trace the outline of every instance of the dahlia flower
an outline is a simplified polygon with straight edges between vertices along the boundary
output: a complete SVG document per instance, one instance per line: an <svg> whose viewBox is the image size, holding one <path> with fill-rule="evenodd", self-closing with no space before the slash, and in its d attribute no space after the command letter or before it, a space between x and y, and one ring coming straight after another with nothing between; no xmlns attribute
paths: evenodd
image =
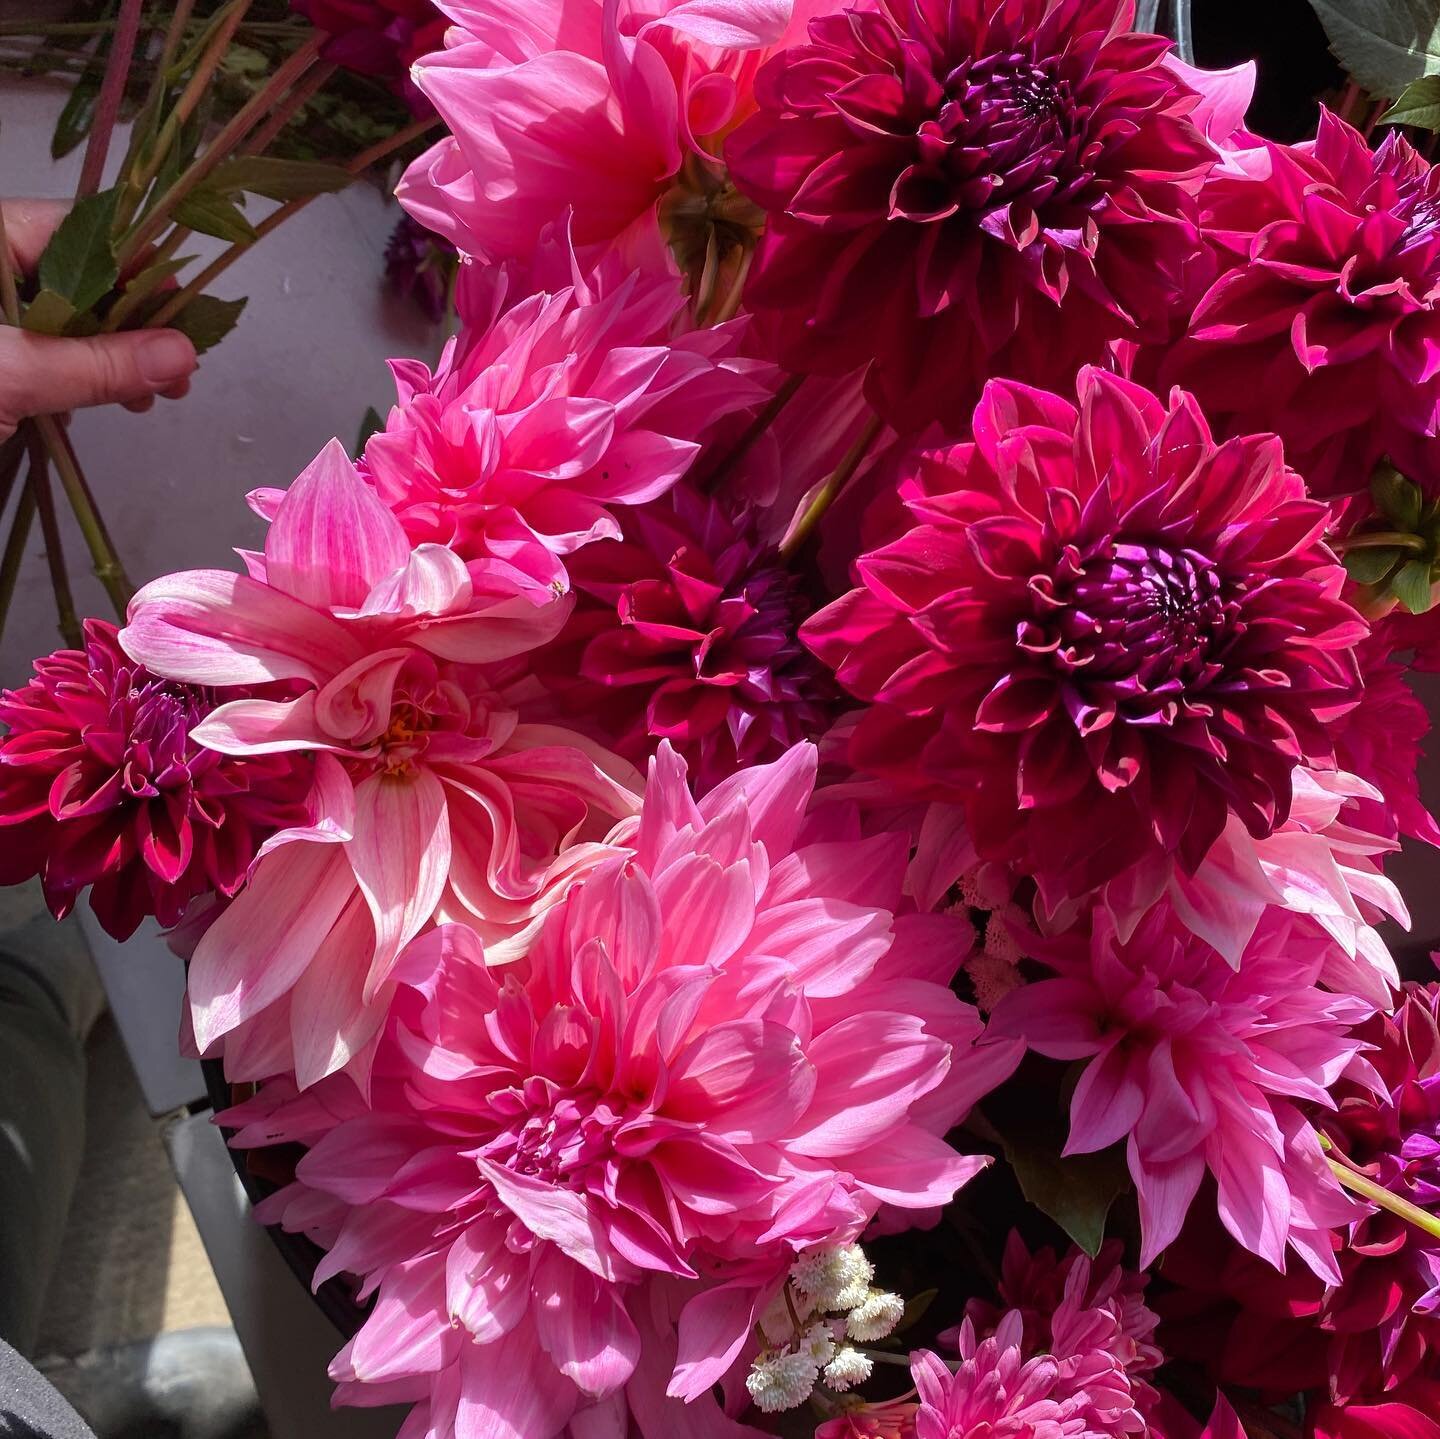
<svg viewBox="0 0 1440 1439"><path fill-rule="evenodd" d="M796 579L775 550L757 541L753 517L732 518L713 500L683 487L672 492L669 504L649 506L626 519L624 541L590 546L571 563L571 574L582 597L566 631L536 659L568 712L589 715L628 759L641 762L661 739L668 739L686 759L698 789L708 789L742 765L773 760L798 741L824 732L833 688L817 660L798 643L798 622L809 607Z"/></svg>
<svg viewBox="0 0 1440 1439"><path fill-rule="evenodd" d="M1330 756L1330 724L1354 703L1357 669L1352 651L1366 627L1340 596L1345 574L1320 539L1328 514L1286 467L1273 436L1215 442L1193 399L1176 391L1165 405L1129 381L1091 369L1079 377L1079 408L1049 393L993 381L975 414L973 442L925 454L899 489L909 529L857 561L857 587L807 623L801 635L835 670L842 686L872 703L855 729L850 756L859 767L891 775L922 795L964 802L973 839L983 858L1013 860L1038 879L1047 908L1082 895L1134 865L1166 856L1194 871L1233 815L1257 838L1286 822L1296 763Z"/></svg>
<svg viewBox="0 0 1440 1439"><path fill-rule="evenodd" d="M1375 463L1383 456L1433 491L1440 474L1434 455L1440 379L1440 177L1397 131L1390 130L1374 152L1356 130L1323 109L1316 140L1297 146L1267 145L1269 171L1256 178L1218 174L1204 190L1204 228L1223 271L1196 307L1187 332L1168 352L1161 373L1191 390L1230 433L1274 428L1313 492L1331 497L1365 492Z"/></svg>
<svg viewBox="0 0 1440 1439"><path fill-rule="evenodd" d="M899 429L939 419L956 427L988 378L1000 374L1039 384L1065 384L1080 364L1101 359L1110 340L1163 332L1198 243L1192 196L1216 157L1189 117L1198 96L1164 63L1168 41L1131 32L1131 0L952 0L880 0L812 21L807 39L772 60L756 82L757 113L731 137L725 153L735 181L768 215L745 300L773 326L780 359L789 368L835 375L871 363L871 402Z"/></svg>
<svg viewBox="0 0 1440 1439"><path fill-rule="evenodd" d="M612 507L640 504L663 494L691 466L709 425L766 398L754 363L735 357L731 328L674 333L686 300L674 277L634 274L599 289L591 277L523 299L448 343L434 374L416 360L392 361L399 402L365 448L361 468L414 543L444 543L500 585L531 593L563 592L570 586L564 558L592 540L620 537ZM466 298L471 315L480 302Z"/></svg>
<svg viewBox="0 0 1440 1439"><path fill-rule="evenodd" d="M589 871L545 917L525 958L495 971L471 930L445 925L413 943L396 969L405 982L373 1066L369 1106L348 1099L343 1079L291 1100L289 1085L226 1118L249 1126L237 1143L291 1139L310 1146L292 1186L267 1203L267 1216L319 1233L331 1249L316 1278L349 1269L379 1296L368 1320L331 1368L344 1400L427 1399L413 1433L547 1439L592 1405L633 1414L647 1439L666 1439L691 1422L684 1407L631 1393L658 1282L684 1296L669 1394L695 1401L732 1368L798 1251L855 1237L882 1205L913 1211L944 1204L986 1161L957 1154L941 1136L1015 1064L1014 1043L983 1044L979 1018L945 987L959 960L952 924L929 915L895 918L908 848L902 835L852 843L795 843L815 780L815 749L802 744L771 765L739 771L696 804L678 756L662 745L630 846Z"/></svg>
<svg viewBox="0 0 1440 1439"><path fill-rule="evenodd" d="M84 621L84 650L63 650L36 661L34 677L20 689L0 694L0 851L0 884L10 885L39 874L47 904L58 919L65 916L88 885L90 906L108 934L126 940L148 914L167 926L177 923L193 898L215 891L227 896L236 893L261 843L302 816L310 769L287 756L229 758L202 748L191 736L219 701L206 688L166 681L132 662L119 647L115 626L98 619Z"/></svg>
<svg viewBox="0 0 1440 1439"><path fill-rule="evenodd" d="M128 653L167 677L224 687L282 678L297 682L293 699L237 698L214 709L192 733L208 750L239 756L312 752L317 756L308 818L267 841L244 889L201 938L188 973L195 1040L203 1053L244 1026L224 1047L231 1079L255 1079L294 1068L305 1085L360 1055L382 1021L399 952L438 913L475 923L498 961L579 873L610 851L592 842L638 807L639 777L627 764L568 730L521 722L512 699L492 682L480 662L506 658L546 634L561 601L537 610L521 596L475 612L472 575L450 549L428 544L411 551L401 526L333 443L276 503L263 555L250 557L251 578L201 570L158 579L135 596L121 641Z"/></svg>
<svg viewBox="0 0 1440 1439"><path fill-rule="evenodd" d="M723 183L710 157L711 147L750 105L749 93L759 56L797 31L807 17L833 0L598 0L515 5L512 0L441 0L440 7L457 22L444 51L424 57L414 68L416 82L442 116L450 133L411 165L395 192L409 213L469 254L493 260L526 256L545 227L570 213L578 244L615 241L638 222L648 221L689 157L705 184L694 189L693 201L704 210L715 197L706 192Z"/></svg>
<svg viewBox="0 0 1440 1439"><path fill-rule="evenodd" d="M1165 1361L1153 1338L1160 1319L1145 1305L1145 1277L1126 1270L1121 1263L1123 1246L1117 1241L1107 1242L1093 1261L1076 1247L1060 1259L1050 1248L1031 1253L1016 1230L1007 1239L998 1289L999 1307L979 1299L969 1301L964 1314L978 1337L993 1333L1008 1311L1019 1313L1023 1321L1023 1348L1028 1355L1052 1355L1059 1363L1055 1394L1068 1390L1084 1400L1081 1413L1090 1430L1115 1437L1134 1432L1144 1433L1160 1397L1147 1378ZM960 1329L941 1334L941 1344L959 1344Z"/></svg>
<svg viewBox="0 0 1440 1439"><path fill-rule="evenodd" d="M990 1022L996 1036L1022 1036L1034 1051L1053 1059L1088 1061L1072 1096L1068 1153L1092 1153L1125 1140L1129 1169L1138 1190L1144 1268L1177 1236L1208 1168L1217 1182L1219 1218L1239 1243L1281 1269L1288 1243L1318 1275L1339 1280L1327 1230L1355 1214L1330 1174L1316 1136L1298 1104L1334 1107L1329 1091L1363 1046L1350 1029L1373 1011L1364 1001L1317 988L1329 939L1303 931L1301 921L1274 909L1262 920L1235 970L1159 906L1146 916L1127 943L1119 940L1106 916L1033 949L1056 976L1025 985L1002 1000Z"/></svg>
<svg viewBox="0 0 1440 1439"><path fill-rule="evenodd" d="M407 215L403 215L392 231L385 250L385 280L388 290L400 298L411 301L428 320L438 324L445 316L458 263L456 252L448 242L427 231Z"/></svg>
<svg viewBox="0 0 1440 1439"><path fill-rule="evenodd" d="M411 63L443 41L446 22L433 0L291 0L291 7L329 36L322 51L324 58L354 72L383 79L411 93L408 74ZM414 97L428 110L428 104L416 93Z"/></svg>

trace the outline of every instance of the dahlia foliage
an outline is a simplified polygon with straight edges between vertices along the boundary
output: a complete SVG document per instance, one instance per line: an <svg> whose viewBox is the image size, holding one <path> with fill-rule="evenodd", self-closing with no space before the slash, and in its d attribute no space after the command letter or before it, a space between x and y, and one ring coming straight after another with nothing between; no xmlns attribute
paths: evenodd
<svg viewBox="0 0 1440 1439"><path fill-rule="evenodd" d="M267 533L235 570L184 570L145 585L119 631L98 621L0 701L0 879L38 878L57 917L83 898L117 937L154 918L188 959L184 1041L236 1087L219 1124L270 1189L260 1219L310 1237L353 1322L331 1369L337 1405L410 1405L403 1439L809 1439L1440 1439L1440 984L1418 982L1393 856L1440 843L1419 773L1429 722L1410 673L1437 668L1440 628L1428 614L1440 526L1440 172L1398 132L1370 139L1324 110L1314 139L1285 146L1246 127L1252 72L1193 70L1110 0L306 0L340 60L416 86L446 130L401 180L406 253L456 246L458 331L435 361L394 360L395 406L354 457L334 441L288 486L250 495Z"/></svg>

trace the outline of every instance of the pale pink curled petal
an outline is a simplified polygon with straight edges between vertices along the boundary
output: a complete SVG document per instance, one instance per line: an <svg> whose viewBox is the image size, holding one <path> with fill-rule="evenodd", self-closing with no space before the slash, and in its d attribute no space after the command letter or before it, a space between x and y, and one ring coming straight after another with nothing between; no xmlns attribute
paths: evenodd
<svg viewBox="0 0 1440 1439"><path fill-rule="evenodd" d="M723 1378L747 1342L764 1306L779 1284L767 1287L761 1279L747 1278L713 1286L686 1302L678 1323L678 1351L673 1373L666 1391L669 1396L693 1402Z"/></svg>
<svg viewBox="0 0 1440 1439"><path fill-rule="evenodd" d="M488 602L473 612L452 614L418 622L410 636L416 644L440 658L469 663L492 663L527 654L553 639L563 627L574 606L573 596L552 597L541 605L522 595Z"/></svg>
<svg viewBox="0 0 1440 1439"><path fill-rule="evenodd" d="M303 1089L345 1066L375 1034L385 1018L386 1007L383 1002L369 1003L364 993L364 968L356 962L356 956L374 951L374 925L363 896L357 891L291 990L291 1034L296 1082Z"/></svg>
<svg viewBox="0 0 1440 1439"><path fill-rule="evenodd" d="M599 1283L591 1273L555 1250L541 1259L533 1279L534 1320L541 1345L562 1373L588 1395L599 1398L614 1392L629 1379L638 1359L639 1337L634 1324L613 1290Z"/></svg>
<svg viewBox="0 0 1440 1439"><path fill-rule="evenodd" d="M814 744L805 742L794 745L776 762L743 769L714 787L698 804L700 816L708 820L721 813L735 796L743 796L748 811L752 838L778 855L792 848L814 786L818 763L818 750Z"/></svg>
<svg viewBox="0 0 1440 1439"><path fill-rule="evenodd" d="M205 933L195 953L188 973L188 992L197 1043L205 1053L220 1037L291 989L353 894L355 879L343 856L330 846L301 844L268 855L258 863L246 888Z"/></svg>
<svg viewBox="0 0 1440 1439"><path fill-rule="evenodd" d="M792 0L682 0L650 22L650 26L670 28L702 43L724 49L749 50L764 48L779 43L791 20Z"/></svg>
<svg viewBox="0 0 1440 1439"><path fill-rule="evenodd" d="M1142 1228L1141 1268L1148 1268L1178 1236L1205 1174L1204 1159L1197 1153L1164 1165L1141 1168L1135 1156L1134 1139L1130 1143L1130 1170L1136 1184Z"/></svg>
<svg viewBox="0 0 1440 1439"><path fill-rule="evenodd" d="M359 475L341 443L333 438L288 489L268 532L265 544L266 580L277 589L319 610L362 604L373 585L407 563L411 551L402 526Z"/></svg>
<svg viewBox="0 0 1440 1439"><path fill-rule="evenodd" d="M431 1372L443 1362L446 1349L455 1343L446 1326L435 1324L436 1315L443 1315L443 1266L429 1257L397 1266L382 1284L373 1310L350 1344L332 1361L329 1372L333 1379L379 1382Z"/></svg>
<svg viewBox="0 0 1440 1439"><path fill-rule="evenodd" d="M284 701L253 699L234 700L220 706L191 731L191 737L206 748L230 755L258 754L335 748L315 720L315 692L308 692L294 700Z"/></svg>
<svg viewBox="0 0 1440 1439"><path fill-rule="evenodd" d="M219 686L256 685L275 680L302 680L317 684L362 653L359 643L327 615L255 580L223 571L201 570L167 575L144 586L131 601L120 641L127 654L159 675L198 684Z"/></svg>
<svg viewBox="0 0 1440 1439"><path fill-rule="evenodd" d="M994 1161L988 1156L967 1156L957 1153L943 1138L914 1126L899 1129L847 1159L847 1167L859 1184L880 1201L906 1209L931 1209L949 1204L961 1188Z"/></svg>
<svg viewBox="0 0 1440 1439"><path fill-rule="evenodd" d="M502 1220L477 1220L461 1230L447 1256L447 1301L450 1317L462 1324L475 1343L488 1344L508 1333L525 1315L529 1302L530 1261L526 1257L513 1254L503 1246L506 1226Z"/></svg>
<svg viewBox="0 0 1440 1439"><path fill-rule="evenodd" d="M444 787L429 769L418 769L408 775L375 774L362 782L355 790L356 834L347 846L348 857L374 919L375 937L374 958L364 982L364 997L368 1003L389 974L400 951L433 916L445 886L450 863L451 839Z"/></svg>
<svg viewBox="0 0 1440 1439"><path fill-rule="evenodd" d="M354 617L359 618L381 615L443 615L462 610L469 604L473 594L473 582L464 561L446 546L426 543L416 546L396 569L387 573L370 588Z"/></svg>
<svg viewBox="0 0 1440 1439"><path fill-rule="evenodd" d="M559 1377L540 1347L529 1319L494 1344L485 1346L466 1344L462 1348L460 1390L453 1431L454 1439L550 1439L560 1433L579 1401L579 1393L569 1381Z"/></svg>
<svg viewBox="0 0 1440 1439"><path fill-rule="evenodd" d="M262 845L257 855L257 861L287 844L299 841L311 841L319 843L344 843L354 836L354 786L349 776L332 754L322 751L317 754L311 788L307 798L307 823L279 831Z"/></svg>

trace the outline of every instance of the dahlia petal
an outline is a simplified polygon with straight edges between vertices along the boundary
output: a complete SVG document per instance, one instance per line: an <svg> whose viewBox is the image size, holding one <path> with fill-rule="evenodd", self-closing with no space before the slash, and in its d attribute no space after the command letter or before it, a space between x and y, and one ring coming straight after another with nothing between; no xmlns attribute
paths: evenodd
<svg viewBox="0 0 1440 1439"><path fill-rule="evenodd" d="M562 1432L578 1401L578 1390L567 1381L558 1379L539 1344L532 1324L526 1321L490 1346L465 1345L461 1357L461 1388L454 1421L454 1439L553 1439Z"/></svg>
<svg viewBox="0 0 1440 1439"><path fill-rule="evenodd" d="M775 854L783 854L792 847L813 788L818 764L818 752L813 744L806 742L794 746L775 762L742 770L715 786L699 804L699 814L707 819L721 813L735 796L743 796L749 815L753 839Z"/></svg>
<svg viewBox="0 0 1440 1439"><path fill-rule="evenodd" d="M481 1173L493 1186L499 1199L536 1237L553 1243L572 1259L602 1279L614 1280L616 1276L613 1259L601 1225L582 1196L499 1166L481 1156L476 1161Z"/></svg>
<svg viewBox="0 0 1440 1439"><path fill-rule="evenodd" d="M355 835L346 845L347 855L374 921L375 939L374 956L364 981L363 1000L369 1004L389 974L401 950L433 915L445 888L450 858L450 832L444 787L431 771L419 768L409 776L372 775L355 789Z"/></svg>
<svg viewBox="0 0 1440 1439"><path fill-rule="evenodd" d="M442 1367L455 1340L445 1320L443 1301L443 1266L431 1257L396 1266L381 1285L373 1310L358 1333L330 1364L330 1378L337 1380L381 1383L430 1373Z"/></svg>
<svg viewBox="0 0 1440 1439"><path fill-rule="evenodd" d="M651 22L653 26L671 28L701 43L721 48L741 51L766 47L779 43L791 20L792 4L785 0L681 0Z"/></svg>
<svg viewBox="0 0 1440 1439"><path fill-rule="evenodd" d="M1107 1148L1124 1138L1140 1118L1145 1101L1144 1090L1129 1073L1129 1061L1123 1047L1117 1045L1107 1049L1085 1068L1072 1094L1070 1132L1065 1149L1066 1154L1093 1153Z"/></svg>
<svg viewBox="0 0 1440 1439"><path fill-rule="evenodd" d="M666 1393L671 1397L691 1402L699 1399L725 1375L749 1339L766 1297L764 1287L752 1280L744 1279L718 1284L688 1300L678 1319L678 1352Z"/></svg>
<svg viewBox="0 0 1440 1439"><path fill-rule="evenodd" d="M529 1308L531 1267L528 1257L513 1254L504 1247L504 1223L494 1219L479 1219L466 1226L451 1245L446 1262L447 1305L450 1316L459 1321L477 1344L492 1344L519 1324Z"/></svg>
<svg viewBox="0 0 1440 1439"><path fill-rule="evenodd" d="M356 956L374 951L374 928L363 897L355 893L291 990L291 1035L296 1083L302 1090L345 1066L377 1031L384 1020L386 1005L367 1003L363 995L364 969L356 963Z"/></svg>
<svg viewBox="0 0 1440 1439"><path fill-rule="evenodd" d="M1135 1180L1142 1227L1141 1268L1147 1268L1177 1238L1204 1176L1205 1164L1201 1155L1196 1153L1163 1166L1142 1166L1137 1159L1133 1138L1129 1147L1130 1173Z"/></svg>
<svg viewBox="0 0 1440 1439"><path fill-rule="evenodd" d="M300 844L272 853L258 863L245 889L204 934L190 964L187 989L197 1042L203 1054L222 1036L289 990L301 976L348 902L356 881L344 857L329 846Z"/></svg>
<svg viewBox="0 0 1440 1439"><path fill-rule="evenodd" d="M265 552L267 582L278 590L319 610L362 604L375 582L406 565L411 551L402 526L360 476L339 441L332 439L289 488L266 535Z"/></svg>
<svg viewBox="0 0 1440 1439"><path fill-rule="evenodd" d="M196 684L220 686L263 684L273 680L302 680L319 685L334 671L337 659L346 664L360 655L359 645L333 619L267 585L223 571L190 571L162 577L144 586L132 600L120 641L126 653L158 674Z"/></svg>
<svg viewBox="0 0 1440 1439"><path fill-rule="evenodd" d="M780 1025L749 1018L711 1027L681 1052L670 1067L667 1114L705 1124L709 1131L739 1140L765 1139L786 1131L804 1113L816 1087L814 1073L792 1031Z"/></svg>
<svg viewBox="0 0 1440 1439"><path fill-rule="evenodd" d="M314 692L308 692L292 701L275 701L254 699L234 700L220 706L191 730L191 736L197 743L221 753L236 755L337 748L322 731L316 720Z"/></svg>
<svg viewBox="0 0 1440 1439"><path fill-rule="evenodd" d="M993 1162L990 1156L966 1156L957 1153L944 1139L912 1124L894 1130L878 1142L846 1157L847 1168L868 1192L885 1203L911 1209L929 1209L949 1204L958 1190Z"/></svg>
<svg viewBox="0 0 1440 1439"><path fill-rule="evenodd" d="M599 1284L585 1269L555 1253L547 1253L539 1262L532 1282L533 1314L540 1343L560 1371L585 1394L598 1399L614 1392L630 1378L639 1356L639 1336L620 1296L612 1289Z"/></svg>

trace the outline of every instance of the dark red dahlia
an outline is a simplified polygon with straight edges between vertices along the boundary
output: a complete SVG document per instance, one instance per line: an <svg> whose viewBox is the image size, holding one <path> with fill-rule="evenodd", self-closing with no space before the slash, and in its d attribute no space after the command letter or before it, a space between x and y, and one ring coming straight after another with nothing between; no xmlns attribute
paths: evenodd
<svg viewBox="0 0 1440 1439"><path fill-rule="evenodd" d="M872 704L855 727L853 762L965 805L972 834L984 857L1019 861L1054 901L1092 889L1138 861L1171 855L1189 869L1199 864L1232 812L1258 837L1287 818L1296 763L1324 761L1332 752L1331 723L1354 705L1362 621L1340 597L1344 573L1321 541L1328 514L1287 467L1273 435L1215 442L1194 400L1176 391L1167 405L1130 382L1091 368L1079 375L1079 405L1007 381L990 384L974 418L974 442L928 453L900 488L910 528L857 562L859 586L815 617L801 635L834 668L843 687Z"/></svg>
<svg viewBox="0 0 1440 1439"><path fill-rule="evenodd" d="M601 724L621 752L639 761L664 737L684 755L699 785L706 789L741 766L772 761L799 740L819 737L829 722L835 686L797 637L799 621L809 610L793 574L745 518L732 518L713 500L681 487L663 504L626 515L624 540L591 545L576 555L571 576L584 599L551 657L549 680L561 688L567 708L582 710ZM570 666L580 683L565 683L564 668Z"/></svg>
<svg viewBox="0 0 1440 1439"><path fill-rule="evenodd" d="M448 22L431 0L291 0L291 7L330 37L322 53L326 58L356 73L375 76L405 89L408 98L429 110L429 104L408 82L409 67L419 56L441 48Z"/></svg>
<svg viewBox="0 0 1440 1439"><path fill-rule="evenodd" d="M457 251L450 241L422 226L408 214L403 214L392 232L385 249L385 276L387 288L398 297L412 301L425 317L433 323L439 323L444 317L459 263Z"/></svg>
<svg viewBox="0 0 1440 1439"><path fill-rule="evenodd" d="M1162 63L1169 42L1130 31L1134 5L1125 0L881 0L877 6L814 19L807 43L783 51L757 78L758 113L734 135L726 154L737 184L769 213L746 299L773 324L781 361L802 372L842 373L870 361L871 402L900 429L966 415L986 377L1004 374L1038 384L1067 385L1079 364L1101 359L1107 341L1162 330L1197 244L1191 195L1216 158L1189 117L1197 96Z"/></svg>
<svg viewBox="0 0 1440 1439"><path fill-rule="evenodd" d="M304 816L308 773L291 755L230 758L191 743L188 733L215 705L206 690L159 679L131 661L120 648L114 625L89 618L83 651L62 650L35 662L35 677L21 689L0 694L0 720L9 730L0 741L0 883L11 884L40 874L47 902L58 918L69 912L81 891L91 885L90 905L109 934L126 939L148 914L166 925L177 923L190 900L207 892L235 893L264 838Z"/></svg>
<svg viewBox="0 0 1440 1439"><path fill-rule="evenodd" d="M1440 488L1440 211L1440 174L1397 132L1390 132L1373 153L1357 131L1323 110L1315 142L1292 147L1269 144L1254 175L1220 174L1205 187L1203 225L1223 271L1194 312L1188 333L1165 357L1162 374L1194 392L1210 415L1232 434L1262 427L1279 429L1289 459L1316 494L1345 497L1366 491L1375 462L1385 455L1433 494Z"/></svg>

